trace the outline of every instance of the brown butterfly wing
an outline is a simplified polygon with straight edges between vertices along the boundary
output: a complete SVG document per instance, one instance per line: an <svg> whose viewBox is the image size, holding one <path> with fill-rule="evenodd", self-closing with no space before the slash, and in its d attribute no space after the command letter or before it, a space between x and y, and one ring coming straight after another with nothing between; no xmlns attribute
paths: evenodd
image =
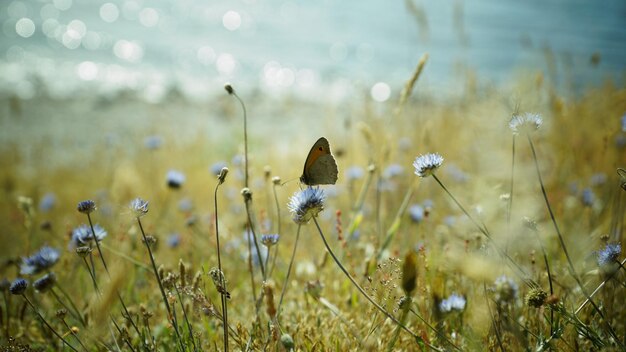
<svg viewBox="0 0 626 352"><path fill-rule="evenodd" d="M338 178L338 170L336 162L331 153L329 142L326 138L322 137L313 145L310 151L305 162L302 176L300 178L301 182L307 185L335 184Z"/></svg>

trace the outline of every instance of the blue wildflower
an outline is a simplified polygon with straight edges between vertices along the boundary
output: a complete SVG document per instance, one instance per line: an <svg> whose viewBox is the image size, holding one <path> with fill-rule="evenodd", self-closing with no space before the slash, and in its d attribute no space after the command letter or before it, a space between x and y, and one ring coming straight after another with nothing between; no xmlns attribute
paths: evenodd
<svg viewBox="0 0 626 352"><path fill-rule="evenodd" d="M296 224L306 224L312 217L317 216L318 213L324 209L325 194L323 190L318 187L314 188L308 186L307 188L294 194L290 199L288 206L289 210L293 213L292 218Z"/></svg>
<svg viewBox="0 0 626 352"><path fill-rule="evenodd" d="M504 275L502 275L495 280L494 284L495 298L496 302L501 303L510 303L514 301L517 297L519 288L516 282Z"/></svg>
<svg viewBox="0 0 626 352"><path fill-rule="evenodd" d="M54 193L46 193L42 198L39 203L39 207L40 211L45 212L47 212L53 209L56 203L56 197Z"/></svg>
<svg viewBox="0 0 626 352"><path fill-rule="evenodd" d="M358 166L351 166L346 170L345 175L347 180L349 181L353 181L359 179L361 179L364 175L364 171L362 167Z"/></svg>
<svg viewBox="0 0 626 352"><path fill-rule="evenodd" d="M622 132L626 132L626 114L625 112L621 119L621 122Z"/></svg>
<svg viewBox="0 0 626 352"><path fill-rule="evenodd" d="M28 285L28 281L22 278L16 278L11 284L9 289L10 293L16 295L20 295L24 293Z"/></svg>
<svg viewBox="0 0 626 352"><path fill-rule="evenodd" d="M87 245L95 239L99 242L103 240L103 238L107 236L107 231L98 224L94 224L95 237L92 231L90 225L82 224L72 230L72 235L70 243L71 247L75 248Z"/></svg>
<svg viewBox="0 0 626 352"><path fill-rule="evenodd" d="M152 135L154 136L149 136L144 139L144 146L148 149L152 150L156 150L158 149L162 146L163 142L163 138L157 135Z"/></svg>
<svg viewBox="0 0 626 352"><path fill-rule="evenodd" d="M404 171L404 167L403 167L399 164L392 164L388 166L387 166L383 172L383 178L393 178L401 175Z"/></svg>
<svg viewBox="0 0 626 352"><path fill-rule="evenodd" d="M37 252L31 256L23 259L20 268L20 273L23 275L30 275L35 274L48 269L58 262L60 255L59 251L53 248L48 246L44 246Z"/></svg>
<svg viewBox="0 0 626 352"><path fill-rule="evenodd" d="M424 219L425 214L424 207L418 204L413 204L409 209L409 213L410 217L414 222L419 223Z"/></svg>
<svg viewBox="0 0 626 352"><path fill-rule="evenodd" d="M147 214L149 207L148 209L149 202L137 197L131 201L129 206L131 211L136 218L139 218Z"/></svg>
<svg viewBox="0 0 626 352"><path fill-rule="evenodd" d="M459 311L464 311L466 303L466 299L462 296L454 293L447 298L441 301L439 305L440 312L446 313L450 312L454 310Z"/></svg>
<svg viewBox="0 0 626 352"><path fill-rule="evenodd" d="M590 183L592 187L594 187L602 185L606 183L607 179L607 175L604 173L595 173L591 176L590 181Z"/></svg>
<svg viewBox="0 0 626 352"><path fill-rule="evenodd" d="M583 205L588 207L592 206L595 200L595 195L593 191L589 188L584 188L586 189L583 189L581 197Z"/></svg>
<svg viewBox="0 0 626 352"><path fill-rule="evenodd" d="M277 234L267 234L261 236L261 243L267 247L270 247L278 243L280 236Z"/></svg>
<svg viewBox="0 0 626 352"><path fill-rule="evenodd" d="M180 243L181 237L178 233L172 233L167 239L167 244L170 248L174 248L178 247Z"/></svg>
<svg viewBox="0 0 626 352"><path fill-rule="evenodd" d="M45 275L37 280L33 282L33 287L38 291L42 293L46 292L47 291L51 288L53 287L56 282L56 275L52 272L50 272Z"/></svg>
<svg viewBox="0 0 626 352"><path fill-rule="evenodd" d="M228 164L224 161L218 161L210 166L209 168L210 172L216 176L218 176L223 168L228 166Z"/></svg>
<svg viewBox="0 0 626 352"><path fill-rule="evenodd" d="M77 206L77 210L82 213L88 214L96 210L96 205L94 201L92 200L86 200L79 202Z"/></svg>
<svg viewBox="0 0 626 352"><path fill-rule="evenodd" d="M621 253L621 244L617 243L612 244L607 244L605 248L597 253L597 262L599 266L606 266L614 263L618 260Z"/></svg>
<svg viewBox="0 0 626 352"><path fill-rule="evenodd" d="M176 170L170 170L167 172L166 179L167 185L168 187L173 189L177 189L181 188L186 179L185 175L181 172Z"/></svg>

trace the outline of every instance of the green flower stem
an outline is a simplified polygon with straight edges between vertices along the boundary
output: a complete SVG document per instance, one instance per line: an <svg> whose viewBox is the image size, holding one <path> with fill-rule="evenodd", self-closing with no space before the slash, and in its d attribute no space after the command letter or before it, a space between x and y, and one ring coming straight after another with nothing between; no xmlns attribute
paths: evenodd
<svg viewBox="0 0 626 352"><path fill-rule="evenodd" d="M28 299L26 295L22 294L22 296L30 306L40 319L48 328L55 335L60 339L62 340L64 344L68 346L71 350L77 352L79 351L75 348L68 342L51 326L48 323L45 319L39 312L29 299Z"/></svg>
<svg viewBox="0 0 626 352"><path fill-rule="evenodd" d="M281 308L283 300L289 281L289 279L295 257L297 247L300 235L301 225L298 225L298 227L296 237L292 254L283 286L281 291L281 295L279 301L279 302L277 309L276 318L277 320L281 312Z"/></svg>
<svg viewBox="0 0 626 352"><path fill-rule="evenodd" d="M317 221L316 217L313 217L313 220L317 228L321 238L327 250L335 262L346 276L362 295L373 305L382 313L391 320L397 325L411 335L415 339L418 344L422 344L427 346L435 351L440 351L442 350L432 345L425 341L419 336L399 321L385 309L373 300L348 272L338 259L330 247Z"/></svg>

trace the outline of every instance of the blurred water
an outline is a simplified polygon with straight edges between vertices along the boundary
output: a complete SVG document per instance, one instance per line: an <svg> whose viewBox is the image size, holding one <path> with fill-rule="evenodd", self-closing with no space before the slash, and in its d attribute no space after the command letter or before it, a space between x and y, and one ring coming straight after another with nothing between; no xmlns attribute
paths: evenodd
<svg viewBox="0 0 626 352"><path fill-rule="evenodd" d="M397 89L409 77L422 53L430 52L430 60L422 79L431 87L448 89L455 86L466 68L474 69L480 79L504 84L514 77L515 68L526 67L554 74L557 81L566 81L578 87L596 84L609 77L623 82L626 65L626 0L551 0L395 1L378 0L353 2L342 0L298 1L259 0L213 1L117 0L105 3L88 0L47 0L43 1L5 0L0 5L0 93L27 99L41 93L60 98L78 95L114 96L125 90L136 91L148 101L160 101L174 90L193 100L201 100L222 92L223 82L232 81L239 88L314 97L340 99L351 92L352 87L369 88L378 83L377 99L384 100L389 96L387 88ZM553 69L548 69L547 52L553 53Z"/></svg>

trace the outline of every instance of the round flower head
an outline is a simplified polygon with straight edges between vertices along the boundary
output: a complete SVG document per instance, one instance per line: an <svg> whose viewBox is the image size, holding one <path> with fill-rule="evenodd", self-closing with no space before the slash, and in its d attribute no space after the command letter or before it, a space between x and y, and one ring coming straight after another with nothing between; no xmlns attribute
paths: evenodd
<svg viewBox="0 0 626 352"><path fill-rule="evenodd" d="M86 200L79 202L77 206L77 210L82 213L88 214L96 210L96 205L94 201L90 200Z"/></svg>
<svg viewBox="0 0 626 352"><path fill-rule="evenodd" d="M454 310L461 311L465 310L466 300L463 296L454 293L447 298L441 301L439 305L440 311L446 313L453 311Z"/></svg>
<svg viewBox="0 0 626 352"><path fill-rule="evenodd" d="M605 248L597 253L597 262L600 267L605 266L613 264L618 260L621 253L621 246L618 242L614 244L607 244Z"/></svg>
<svg viewBox="0 0 626 352"><path fill-rule="evenodd" d="M176 170L169 170L167 173L166 178L167 184L169 188L173 189L177 189L181 188L186 179L185 175L181 172Z"/></svg>
<svg viewBox="0 0 626 352"><path fill-rule="evenodd" d="M495 298L496 302L501 303L509 303L514 301L517 296L519 287L516 282L504 275L502 275L496 279L494 283L495 288Z"/></svg>
<svg viewBox="0 0 626 352"><path fill-rule="evenodd" d="M423 220L425 216L425 212L424 207L418 204L415 204L409 207L409 215L413 222L419 223Z"/></svg>
<svg viewBox="0 0 626 352"><path fill-rule="evenodd" d="M70 245L73 248L84 246L88 244L92 241L96 240L100 243L107 235L107 231L98 224L94 224L93 229L95 232L95 236L90 226L85 224L82 224L72 230L72 235Z"/></svg>
<svg viewBox="0 0 626 352"><path fill-rule="evenodd" d="M293 221L297 224L306 224L312 217L317 216L318 213L323 210L324 206L325 196L324 192L319 188L309 187L301 191L297 192L292 196L288 205L289 210L293 213Z"/></svg>
<svg viewBox="0 0 626 352"><path fill-rule="evenodd" d="M420 177L426 177L431 175L437 169L443 164L444 158L440 155L436 153L431 153L429 154L421 155L416 158L413 164L415 168L415 174Z"/></svg>
<svg viewBox="0 0 626 352"><path fill-rule="evenodd" d="M537 114L529 113L525 113L523 114L517 114L512 117L509 123L510 128L514 134L523 133L529 133L539 129L543 122L541 117Z"/></svg>
<svg viewBox="0 0 626 352"><path fill-rule="evenodd" d="M23 259L20 268L20 273L23 275L30 275L38 273L47 269L53 266L59 259L60 255L59 251L51 247L44 246L37 252L31 256Z"/></svg>
<svg viewBox="0 0 626 352"><path fill-rule="evenodd" d="M16 295L20 295L24 293L28 285L28 281L24 279L20 278L18 278L12 282L9 289L10 293Z"/></svg>
<svg viewBox="0 0 626 352"><path fill-rule="evenodd" d="M47 291L51 288L53 287L56 282L56 275L52 272L45 275L37 280L33 282L33 287L38 291L42 293Z"/></svg>
<svg viewBox="0 0 626 352"><path fill-rule="evenodd" d="M130 202L130 208L133 214L136 218L139 218L147 214L148 210L148 204L149 202L137 197Z"/></svg>
<svg viewBox="0 0 626 352"><path fill-rule="evenodd" d="M261 243L267 247L270 247L278 243L280 236L277 234L268 234L266 235L262 235L261 238Z"/></svg>

